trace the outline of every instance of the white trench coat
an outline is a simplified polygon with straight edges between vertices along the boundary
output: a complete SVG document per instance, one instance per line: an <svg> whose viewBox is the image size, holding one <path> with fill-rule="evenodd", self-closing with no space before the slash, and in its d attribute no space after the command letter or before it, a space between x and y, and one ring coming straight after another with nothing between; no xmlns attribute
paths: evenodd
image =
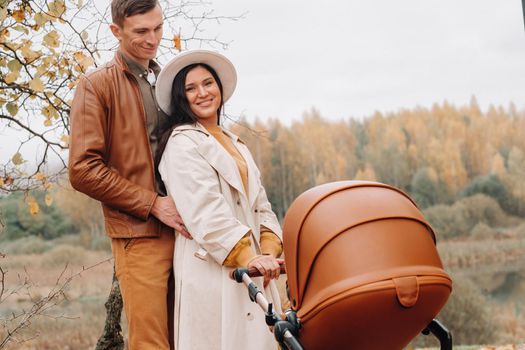
<svg viewBox="0 0 525 350"><path fill-rule="evenodd" d="M225 131L248 164L248 196L245 192L236 162L215 138L200 124L179 126L173 132L168 142L159 165L159 171L168 192L173 198L180 214L194 240L188 240L177 233L174 256L175 294L175 345L177 350L197 350L276 349L277 345L264 320L264 312L249 299L246 287L229 279L230 268L223 267L222 263L236 244L248 231L252 232L252 247L259 253L260 226L263 225L281 237L282 233L277 219L272 210L261 182L259 171L247 147L232 133ZM264 295L280 309L280 303L275 284L272 280ZM254 278L257 283L262 291L262 278Z"/></svg>

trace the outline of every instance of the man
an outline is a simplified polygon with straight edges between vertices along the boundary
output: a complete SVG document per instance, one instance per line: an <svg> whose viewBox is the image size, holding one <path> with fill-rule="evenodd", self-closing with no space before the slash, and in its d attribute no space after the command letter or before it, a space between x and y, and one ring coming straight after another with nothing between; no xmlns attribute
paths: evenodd
<svg viewBox="0 0 525 350"><path fill-rule="evenodd" d="M116 273L121 288L128 325L130 350L169 349L168 314L172 312L167 305L168 279L172 270L174 239L173 228L190 238L171 198L160 195L159 185L156 181L153 158L158 141L157 128L167 117L157 106L154 89L155 78L160 69L154 60L163 32L163 14L157 0L113 0L111 6L113 22L110 29L119 42L119 48L113 60L94 71L82 76L77 87L71 110L71 137L69 163L69 175L73 187L102 203L107 234L111 237Z"/></svg>

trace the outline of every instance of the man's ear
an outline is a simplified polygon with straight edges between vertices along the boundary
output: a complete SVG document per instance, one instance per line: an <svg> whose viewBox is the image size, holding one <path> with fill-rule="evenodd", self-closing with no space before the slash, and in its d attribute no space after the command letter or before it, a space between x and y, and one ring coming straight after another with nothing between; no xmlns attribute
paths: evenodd
<svg viewBox="0 0 525 350"><path fill-rule="evenodd" d="M121 41L121 36L122 28L116 24L115 23L111 23L110 25L110 29L112 33L118 41Z"/></svg>

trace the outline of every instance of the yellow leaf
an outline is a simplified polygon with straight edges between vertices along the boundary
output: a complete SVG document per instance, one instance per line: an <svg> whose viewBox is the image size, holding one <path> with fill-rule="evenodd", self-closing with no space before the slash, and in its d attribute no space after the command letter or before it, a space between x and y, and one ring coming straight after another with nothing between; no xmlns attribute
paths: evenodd
<svg viewBox="0 0 525 350"><path fill-rule="evenodd" d="M44 90L44 86L40 78L36 77L29 82L29 87L36 92L43 92Z"/></svg>
<svg viewBox="0 0 525 350"><path fill-rule="evenodd" d="M21 25L14 25L16 26L11 27L15 30L19 32L27 34L29 33L29 29L25 26Z"/></svg>
<svg viewBox="0 0 525 350"><path fill-rule="evenodd" d="M3 187L4 185L4 179L0 177L0 187Z"/></svg>
<svg viewBox="0 0 525 350"><path fill-rule="evenodd" d="M181 40L180 35L176 34L175 34L173 38L174 47L179 51L181 51Z"/></svg>
<svg viewBox="0 0 525 350"><path fill-rule="evenodd" d="M15 82L18 78L20 74L19 72L11 72L6 75L4 79L7 84L10 84Z"/></svg>
<svg viewBox="0 0 525 350"><path fill-rule="evenodd" d="M1 7L0 8L0 23L4 21L7 17L7 8Z"/></svg>
<svg viewBox="0 0 525 350"><path fill-rule="evenodd" d="M88 39L89 35L87 31L83 31L81 34L81 38L85 41Z"/></svg>
<svg viewBox="0 0 525 350"><path fill-rule="evenodd" d="M85 57L80 63L81 68L82 66L83 71L88 71L86 70L90 67L94 64L94 61L92 57Z"/></svg>
<svg viewBox="0 0 525 350"><path fill-rule="evenodd" d="M48 68L48 65L44 64L41 64L37 66L37 72L39 75L43 75L47 72Z"/></svg>
<svg viewBox="0 0 525 350"><path fill-rule="evenodd" d="M48 4L49 14L50 15L56 18L59 18L65 13L66 9L65 2L61 0L58 0L51 2Z"/></svg>
<svg viewBox="0 0 525 350"><path fill-rule="evenodd" d="M38 52L32 50L31 45L32 47L32 42L28 39L21 48L21 52L24 58L27 63L30 63L37 59L40 55Z"/></svg>
<svg viewBox="0 0 525 350"><path fill-rule="evenodd" d="M52 198L51 194L47 193L45 196L45 203L48 207L49 206L53 203L53 196Z"/></svg>
<svg viewBox="0 0 525 350"><path fill-rule="evenodd" d="M73 54L73 57L78 64L80 68L76 70L80 72L85 72L94 62L93 58L89 56L86 56L82 51L78 51Z"/></svg>
<svg viewBox="0 0 525 350"><path fill-rule="evenodd" d="M68 84L68 88L72 90L73 89L75 88L78 83L78 79L74 80L73 80Z"/></svg>
<svg viewBox="0 0 525 350"><path fill-rule="evenodd" d="M29 197L27 201L27 203L29 207L29 211L32 216L33 214L33 216L38 214L40 210L40 208L38 204L34 198L33 197Z"/></svg>
<svg viewBox="0 0 525 350"><path fill-rule="evenodd" d="M12 185L14 182L14 178L10 176L9 176L5 178L5 184L8 185Z"/></svg>
<svg viewBox="0 0 525 350"><path fill-rule="evenodd" d="M42 13L38 13L34 15L35 24L40 27L41 27L48 21L48 17L44 14Z"/></svg>
<svg viewBox="0 0 525 350"><path fill-rule="evenodd" d="M44 36L43 40L45 45L50 48L55 48L59 47L60 41L59 42L60 36L59 34L55 29Z"/></svg>
<svg viewBox="0 0 525 350"><path fill-rule="evenodd" d="M15 21L19 23L24 21L25 17L25 11L21 9L19 9L12 12L12 16L15 20Z"/></svg>
<svg viewBox="0 0 525 350"><path fill-rule="evenodd" d="M73 58L77 61L81 61L85 56L85 54L81 51L77 51L73 53Z"/></svg>
<svg viewBox="0 0 525 350"><path fill-rule="evenodd" d="M51 119L47 118L49 119L45 119L44 122L44 126L48 127L52 126L52 122Z"/></svg>
<svg viewBox="0 0 525 350"><path fill-rule="evenodd" d="M4 40L10 36L10 32L8 28L3 28L5 29L0 30L0 39Z"/></svg>
<svg viewBox="0 0 525 350"><path fill-rule="evenodd" d="M42 108L41 111L44 116L49 120L49 124L50 123L52 118L56 118L58 117L58 113L51 105L47 105L47 106ZM45 126L49 126L51 125L47 125Z"/></svg>
<svg viewBox="0 0 525 350"><path fill-rule="evenodd" d="M22 64L16 59L12 59L14 60L10 60L7 64L8 67L11 72L18 72L21 70L22 66Z"/></svg>
<svg viewBox="0 0 525 350"><path fill-rule="evenodd" d="M39 172L35 174L34 177L37 181L43 181L47 179L47 176L44 174L40 172Z"/></svg>
<svg viewBox="0 0 525 350"><path fill-rule="evenodd" d="M7 104L6 107L7 110L11 116L16 116L16 113L17 115L19 109L18 105L15 102L11 102Z"/></svg>
<svg viewBox="0 0 525 350"><path fill-rule="evenodd" d="M11 159L13 163L13 164L18 165L22 164L26 161L22 158L22 155L18 152L16 153L15 153Z"/></svg>
<svg viewBox="0 0 525 350"><path fill-rule="evenodd" d="M65 145L69 145L69 136L67 135L63 135L61 136L61 140Z"/></svg>
<svg viewBox="0 0 525 350"><path fill-rule="evenodd" d="M51 118L51 108L50 110L49 106L45 106L47 107L42 107L42 111L41 109L43 115L47 118Z"/></svg>

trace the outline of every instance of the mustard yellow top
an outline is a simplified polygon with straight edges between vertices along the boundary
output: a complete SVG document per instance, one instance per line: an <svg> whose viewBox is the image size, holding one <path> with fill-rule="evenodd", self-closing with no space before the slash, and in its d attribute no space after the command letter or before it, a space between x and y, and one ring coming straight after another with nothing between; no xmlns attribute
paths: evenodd
<svg viewBox="0 0 525 350"><path fill-rule="evenodd" d="M206 128L234 159L238 167L244 189L248 195L248 170L247 163L233 143L231 139L225 134L219 126ZM250 261L256 256L251 248L251 242L250 238L251 232L248 232L235 246L229 254L223 263L224 266L231 267L247 266ZM282 244L280 238L273 232L264 226L261 226L260 240L261 254L270 254L278 258L282 252Z"/></svg>

